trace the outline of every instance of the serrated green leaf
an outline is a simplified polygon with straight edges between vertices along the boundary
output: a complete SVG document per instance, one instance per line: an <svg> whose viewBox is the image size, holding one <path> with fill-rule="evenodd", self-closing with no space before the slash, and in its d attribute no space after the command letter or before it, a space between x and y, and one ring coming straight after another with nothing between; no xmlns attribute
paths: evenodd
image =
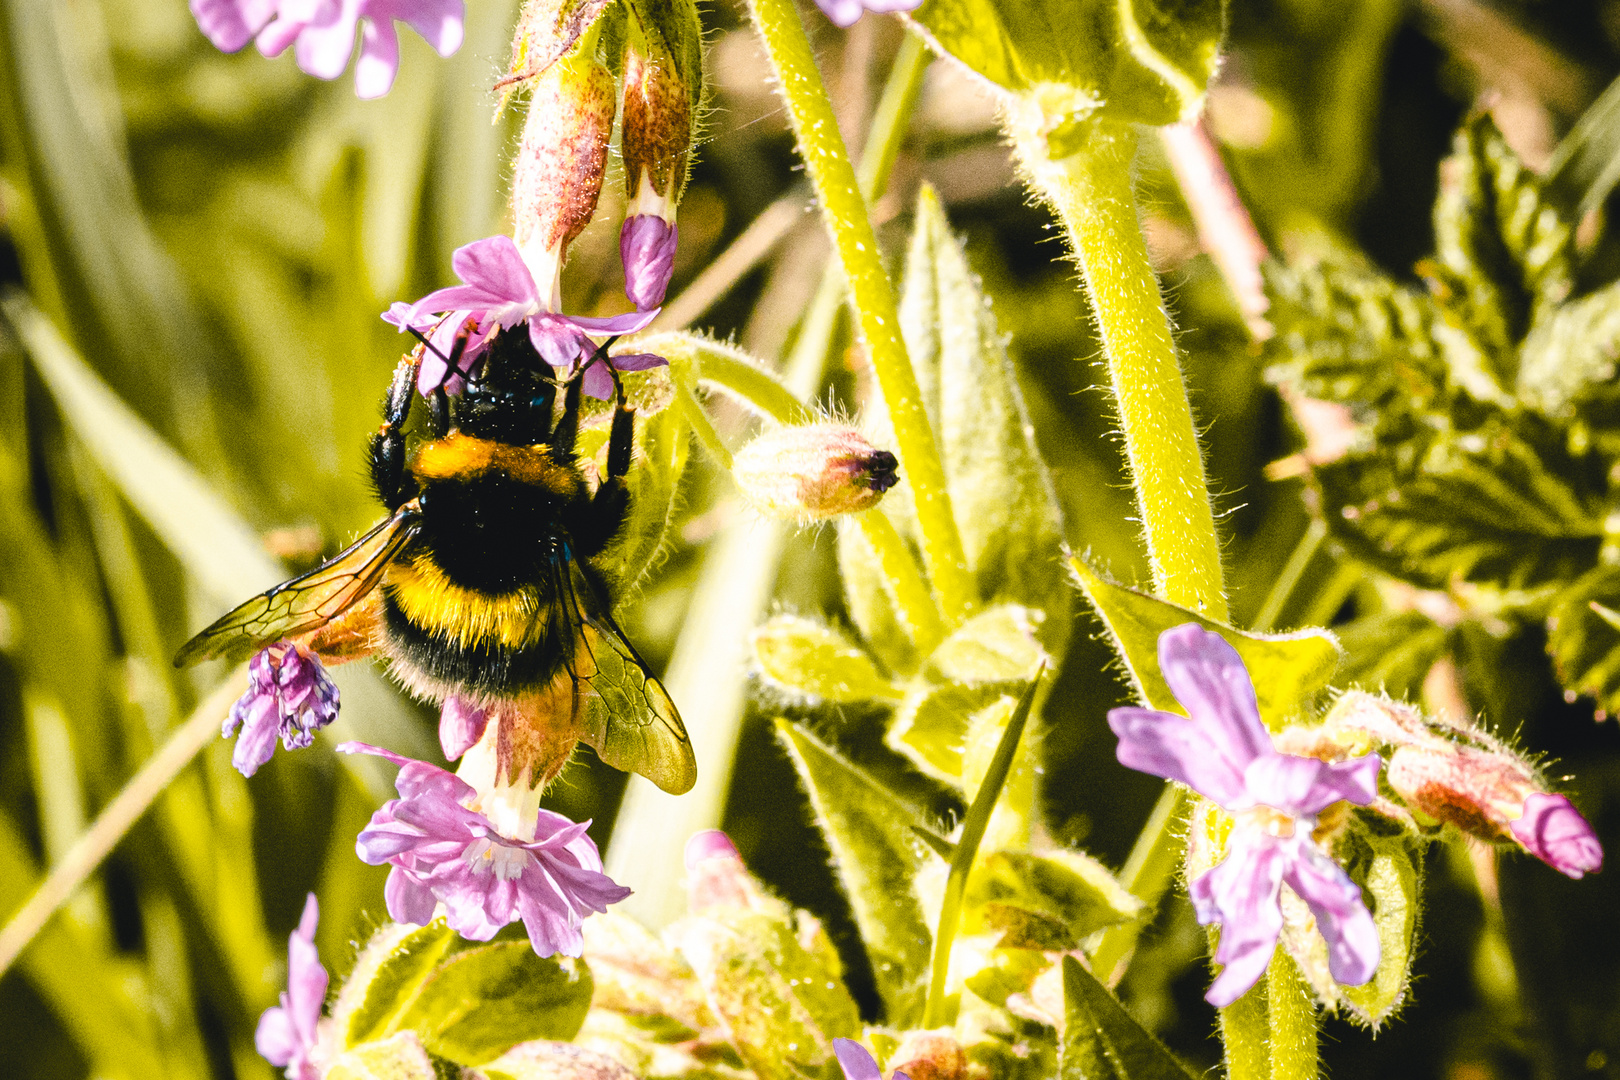
<svg viewBox="0 0 1620 1080"><path fill-rule="evenodd" d="M957 787L962 787L963 761L974 714L998 700L1004 695L999 687L941 686L919 679L907 693L895 714L885 740L890 747L908 758L926 774Z"/></svg>
<svg viewBox="0 0 1620 1080"><path fill-rule="evenodd" d="M1254 682L1261 717L1275 730L1301 709L1329 681L1343 653L1333 633L1319 628L1272 635L1237 630L1126 586L1105 580L1077 557L1069 560L1081 587L1104 622L1143 701L1153 708L1176 712L1180 708L1158 668L1157 641L1162 631L1190 622L1221 634L1238 652Z"/></svg>
<svg viewBox="0 0 1620 1080"><path fill-rule="evenodd" d="M937 683L951 683L968 686L1027 681L1041 664L1051 660L1037 637L1045 617L1040 610L1008 604L989 609L969 619L949 635L926 660L924 674Z"/></svg>
<svg viewBox="0 0 1620 1080"><path fill-rule="evenodd" d="M745 1061L763 1080L799 1080L804 1070L818 1069L833 1059L832 1038L857 1036L861 1027L858 1009L834 968L817 951L806 950L789 922L757 911L726 910L724 921L701 915L691 916L672 927L670 933L705 989L711 1007L732 1033L734 1045Z"/></svg>
<svg viewBox="0 0 1620 1080"><path fill-rule="evenodd" d="M1441 301L1490 358L1501 386L1512 387L1518 380L1518 346L1541 309L1563 302L1573 288L1573 231L1557 206L1544 197L1540 179L1523 165L1508 146L1488 114L1482 113L1465 122L1457 133L1452 154L1441 166L1441 192L1434 208Z"/></svg>
<svg viewBox="0 0 1620 1080"><path fill-rule="evenodd" d="M1099 982L1070 955L1062 958L1066 1019L1060 1046L1058 1080L1193 1080L1194 1076L1155 1036L1140 1025Z"/></svg>
<svg viewBox="0 0 1620 1080"><path fill-rule="evenodd" d="M1620 607L1620 567L1603 565L1576 579L1556 596L1547 618L1548 648L1558 680L1568 693L1594 698L1598 708L1610 713L1620 712L1620 630L1609 616Z"/></svg>
<svg viewBox="0 0 1620 1080"><path fill-rule="evenodd" d="M359 1005L348 1013L342 1031L346 1046L352 1047L374 1040L395 1029L390 1025L407 1007L454 942L455 936L443 920L436 920L426 926L415 928L385 928L362 951L353 973L340 994L340 1000L353 994ZM334 1020L342 1014L339 1008L333 1008ZM389 930L404 931L403 936L389 934ZM369 955L374 948L381 956Z"/></svg>
<svg viewBox="0 0 1620 1080"><path fill-rule="evenodd" d="M1595 562L1602 535L1603 508L1596 476L1580 488L1584 470L1566 459L1559 436L1529 413L1509 419L1492 416L1477 430L1427 433L1372 454L1354 455L1315 468L1325 520L1353 554L1379 568L1425 587L1442 589L1458 578L1508 588L1527 588L1580 575Z"/></svg>
<svg viewBox="0 0 1620 1080"><path fill-rule="evenodd" d="M899 700L900 694L875 666L869 655L839 631L815 619L779 614L755 629L750 637L754 656L766 685L796 701L850 703L874 700Z"/></svg>
<svg viewBox="0 0 1620 1080"><path fill-rule="evenodd" d="M431 1058L414 1031L402 1031L385 1040L368 1042L354 1047L334 1058L325 1077L329 1080L437 1080L438 1073Z"/></svg>
<svg viewBox="0 0 1620 1080"><path fill-rule="evenodd" d="M1143 903L1121 886L1104 866L1083 853L1058 849L1039 854L1001 850L984 856L976 863L965 894L964 930L968 933L1002 932L998 948L1069 951L1096 930L1138 917Z"/></svg>
<svg viewBox="0 0 1620 1080"><path fill-rule="evenodd" d="M501 941L468 949L441 963L408 1006L394 1021L395 1028L416 1031L429 1051L461 1065L475 1066L494 1059L517 1043L537 1039L571 1040L582 1024L592 998L593 982L585 962L565 957L539 958L525 941Z"/></svg>
<svg viewBox="0 0 1620 1080"><path fill-rule="evenodd" d="M864 944L890 1026L903 1028L915 1022L922 1010L932 935L912 887L919 868L928 860L916 831L917 815L893 798L885 787L797 726L779 719L776 731L803 781Z"/></svg>
<svg viewBox="0 0 1620 1080"><path fill-rule="evenodd" d="M970 569L976 574L980 595L988 601L1009 600L1044 609L1050 617L1047 632L1062 635L1068 628L1066 592L1060 589L1062 522L1049 477L1033 441L1031 426L1003 335L932 188L925 185L919 195L900 302L900 327L937 434L955 516Z"/></svg>
<svg viewBox="0 0 1620 1080"><path fill-rule="evenodd" d="M1447 650L1448 631L1419 612L1378 612L1335 628L1346 658L1334 676L1334 685L1384 692L1397 699L1415 697L1431 667Z"/></svg>
<svg viewBox="0 0 1620 1080"><path fill-rule="evenodd" d="M955 57L1001 94L1038 93L1053 125L1099 113L1124 121L1163 125L1197 116L1206 84L1214 72L1224 28L1224 4L1217 0L1154 0L1132 3L1089 3L1082 0L931 0L912 15L929 33L937 47Z"/></svg>
<svg viewBox="0 0 1620 1080"><path fill-rule="evenodd" d="M1520 401L1553 419L1567 420L1583 400L1595 395L1613 397L1616 358L1620 353L1620 283L1614 283L1578 300L1556 307L1535 322L1521 347L1517 392Z"/></svg>

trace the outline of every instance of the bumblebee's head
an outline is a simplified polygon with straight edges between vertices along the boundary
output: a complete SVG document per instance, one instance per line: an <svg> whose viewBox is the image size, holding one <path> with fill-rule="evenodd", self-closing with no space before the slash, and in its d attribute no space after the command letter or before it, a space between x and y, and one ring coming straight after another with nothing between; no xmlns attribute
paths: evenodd
<svg viewBox="0 0 1620 1080"><path fill-rule="evenodd" d="M551 378L552 370L536 353L524 325L498 332L484 355L479 369L453 404L455 425L467 435L515 445L527 445L544 441L550 432L556 388Z"/></svg>

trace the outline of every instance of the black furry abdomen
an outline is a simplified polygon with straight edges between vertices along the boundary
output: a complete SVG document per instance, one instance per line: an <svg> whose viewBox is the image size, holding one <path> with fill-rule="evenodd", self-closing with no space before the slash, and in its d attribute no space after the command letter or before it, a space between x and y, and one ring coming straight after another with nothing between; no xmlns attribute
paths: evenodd
<svg viewBox="0 0 1620 1080"><path fill-rule="evenodd" d="M563 515L579 512L578 499L562 499L541 488L495 473L426 483L422 493L422 523L417 543L428 550L450 580L463 588L491 594L505 593L547 580L561 552L564 535L558 524Z"/></svg>

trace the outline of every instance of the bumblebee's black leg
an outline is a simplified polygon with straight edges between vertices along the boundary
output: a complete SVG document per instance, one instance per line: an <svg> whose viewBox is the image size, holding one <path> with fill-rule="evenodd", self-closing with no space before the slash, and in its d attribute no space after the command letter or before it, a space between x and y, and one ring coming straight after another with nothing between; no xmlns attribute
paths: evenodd
<svg viewBox="0 0 1620 1080"><path fill-rule="evenodd" d="M409 416L420 360L419 352L400 360L385 400L384 423L370 440L370 469L372 482L381 499L390 510L396 510L416 494L416 486L405 470L406 450L404 428Z"/></svg>
<svg viewBox="0 0 1620 1080"><path fill-rule="evenodd" d="M583 528L573 538L581 554L587 557L601 551L622 527L628 510L629 494L624 478L632 463L635 412L626 404L622 385L616 372L610 368L615 379L615 409L610 429L606 474L592 498Z"/></svg>
<svg viewBox="0 0 1620 1080"><path fill-rule="evenodd" d="M607 478L612 479L623 478L631 467L634 443L634 423L635 411L626 404L622 387L619 383L615 371L615 409L610 430L607 461Z"/></svg>
<svg viewBox="0 0 1620 1080"><path fill-rule="evenodd" d="M452 427L451 409L448 395L442 386L434 389L428 401L431 426L436 437L443 438L449 434Z"/></svg>
<svg viewBox="0 0 1620 1080"><path fill-rule="evenodd" d="M562 413L551 433L550 442L558 461L572 459L578 431L582 396L582 376L576 376L569 381L566 386Z"/></svg>

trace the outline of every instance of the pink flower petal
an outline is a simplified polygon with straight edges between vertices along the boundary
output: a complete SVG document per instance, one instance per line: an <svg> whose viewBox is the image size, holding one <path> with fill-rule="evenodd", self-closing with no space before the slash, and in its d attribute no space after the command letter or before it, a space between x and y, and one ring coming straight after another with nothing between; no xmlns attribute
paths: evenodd
<svg viewBox="0 0 1620 1080"><path fill-rule="evenodd" d="M1301 839L1296 856L1288 867L1284 880L1310 907L1317 920L1318 929L1328 945L1330 972L1336 981L1348 985L1361 985L1371 979L1378 965L1381 950L1375 923L1363 900L1361 891L1340 866L1309 841Z"/></svg>
<svg viewBox="0 0 1620 1080"><path fill-rule="evenodd" d="M1586 873L1601 871L1603 862L1603 850L1592 827L1564 795L1537 793L1525 799L1523 816L1510 824L1511 833L1528 852L1569 877L1579 879Z"/></svg>
<svg viewBox="0 0 1620 1080"><path fill-rule="evenodd" d="M1127 767L1186 784L1217 803L1230 808L1248 803L1243 771L1223 751L1226 747L1209 725L1168 713L1132 707L1110 709L1107 721L1119 740L1115 756Z"/></svg>
<svg viewBox="0 0 1620 1080"><path fill-rule="evenodd" d="M1158 654L1163 678L1192 719L1210 726L1212 736L1222 747L1223 756L1240 772L1256 757L1274 752L1269 733L1260 719L1252 680L1236 650L1217 633L1206 631L1193 622L1163 632L1158 639Z"/></svg>
<svg viewBox="0 0 1620 1080"><path fill-rule="evenodd" d="M1226 859L1191 883L1188 889L1200 924L1220 923L1220 939L1214 959L1225 967L1205 995L1208 1002L1222 1008L1237 1000L1253 986L1269 965L1283 922L1279 894L1287 858L1278 840L1260 833L1234 833Z"/></svg>
<svg viewBox="0 0 1620 1080"><path fill-rule="evenodd" d="M863 1045L846 1038L835 1038L833 1042L833 1048L841 1069L846 1080L882 1080L882 1073L872 1055Z"/></svg>
<svg viewBox="0 0 1620 1080"><path fill-rule="evenodd" d="M463 42L464 32L464 6L462 0L373 0L367 12L375 18L390 17L407 23L443 58L455 53Z"/></svg>
<svg viewBox="0 0 1620 1080"><path fill-rule="evenodd" d="M1333 803L1343 799L1359 805L1368 805L1376 795L1381 759L1375 754L1336 763L1328 763L1312 758L1270 753L1256 758L1245 771L1244 783L1249 796L1257 803L1275 808L1296 817L1314 815Z"/></svg>
<svg viewBox="0 0 1620 1080"><path fill-rule="evenodd" d="M439 731L442 749L447 760L457 760L482 737L489 719L488 714L468 700L453 694L443 703Z"/></svg>
<svg viewBox="0 0 1620 1080"><path fill-rule="evenodd" d="M306 25L298 35L294 51L298 67L306 73L327 80L335 79L346 69L354 49L355 34L360 13L360 0L341 0L341 3L325 4L316 21Z"/></svg>
<svg viewBox="0 0 1620 1080"><path fill-rule="evenodd" d="M356 96L363 100L375 99L386 95L393 85L399 66L399 42L391 19L374 17L366 20L361 34L361 51L355 65Z"/></svg>
<svg viewBox="0 0 1620 1080"><path fill-rule="evenodd" d="M214 46L227 53L233 53L244 47L275 16L278 0L190 0L189 8L202 32Z"/></svg>

